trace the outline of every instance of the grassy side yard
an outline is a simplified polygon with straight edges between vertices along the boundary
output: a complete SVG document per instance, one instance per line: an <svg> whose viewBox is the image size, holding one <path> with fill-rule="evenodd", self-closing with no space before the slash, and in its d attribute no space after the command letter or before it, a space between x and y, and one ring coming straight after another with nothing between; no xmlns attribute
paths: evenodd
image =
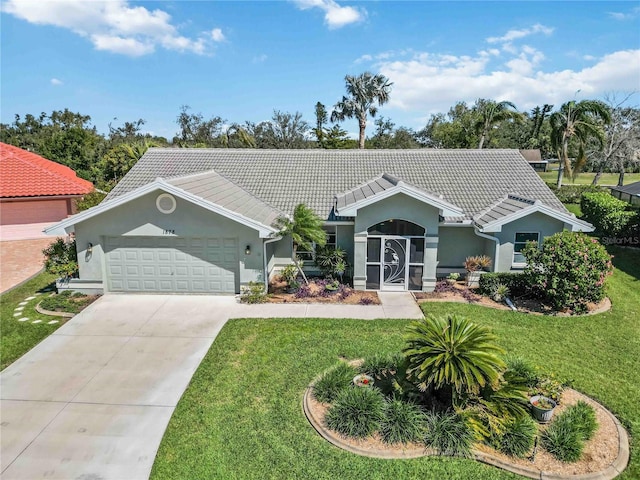
<svg viewBox="0 0 640 480"><path fill-rule="evenodd" d="M613 186L617 185L619 175L616 173L604 173L599 180L598 185L605 186ZM575 184L584 185L590 185L595 177L595 173L589 172L579 174L575 181ZM555 183L557 180L557 171L549 171L545 172L537 172L545 182L551 182ZM640 181L640 173L626 173L624 180L625 185L639 181ZM570 179L565 177L562 184L571 184Z"/></svg>
<svg viewBox="0 0 640 480"><path fill-rule="evenodd" d="M383 460L360 457L341 450L325 442L306 421L301 405L303 392L309 382L341 356L351 358L399 351L407 321L387 320L367 321L311 319L242 319L229 322L223 329L192 379L171 420L154 465L152 479L352 479L422 478L427 479L510 479L518 476L470 460L446 458L426 458L411 460ZM610 281L610 293L614 306L612 312L590 317L557 319L493 310L471 305L430 303L424 308L430 313L456 312L493 328L508 351L521 355L556 372L560 376L571 380L575 387L605 404L634 432L640 432L640 326L640 255L634 251L617 249L615 263L620 267ZM631 466L621 478L640 478L640 458L636 441L632 446Z"/></svg>
<svg viewBox="0 0 640 480"><path fill-rule="evenodd" d="M0 370L5 368L40 342L68 320L64 318L43 315L35 311L35 306L44 295L39 295L39 299L35 299L28 301L20 316L14 317L15 309L20 302L49 286L55 282L56 276L51 274L42 273L25 284L0 296ZM18 318L28 317L31 321L19 322ZM30 322L37 319L41 319L42 323L34 324ZM57 320L56 324L50 325L46 322Z"/></svg>

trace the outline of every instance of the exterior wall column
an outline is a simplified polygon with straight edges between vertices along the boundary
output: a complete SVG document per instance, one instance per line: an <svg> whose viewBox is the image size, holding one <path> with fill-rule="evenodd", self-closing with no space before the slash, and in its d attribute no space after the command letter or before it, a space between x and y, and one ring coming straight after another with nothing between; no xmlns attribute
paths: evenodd
<svg viewBox="0 0 640 480"><path fill-rule="evenodd" d="M367 233L365 232L354 234L354 270L353 281L354 289L359 290L366 290L366 269L367 247Z"/></svg>
<svg viewBox="0 0 640 480"><path fill-rule="evenodd" d="M437 279L436 274L438 261L437 258L439 236L426 236L425 240L424 263L422 281L422 291L427 292L432 292L435 288Z"/></svg>

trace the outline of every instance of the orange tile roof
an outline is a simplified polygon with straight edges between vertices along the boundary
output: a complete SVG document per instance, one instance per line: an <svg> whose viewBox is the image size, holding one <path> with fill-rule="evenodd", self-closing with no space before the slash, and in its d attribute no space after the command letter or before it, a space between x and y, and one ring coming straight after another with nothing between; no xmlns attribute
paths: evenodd
<svg viewBox="0 0 640 480"><path fill-rule="evenodd" d="M68 195L81 195L91 192L94 188L92 183L76 176L75 172L68 167L46 159L38 155L20 148L0 142L0 197L22 197Z"/></svg>

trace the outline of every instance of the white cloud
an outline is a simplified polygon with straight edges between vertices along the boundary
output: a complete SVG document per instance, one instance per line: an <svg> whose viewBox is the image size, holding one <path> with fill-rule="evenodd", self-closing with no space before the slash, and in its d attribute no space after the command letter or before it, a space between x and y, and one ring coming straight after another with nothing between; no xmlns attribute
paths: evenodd
<svg viewBox="0 0 640 480"><path fill-rule="evenodd" d="M622 12L608 12L608 15L615 20L623 21L630 20L634 19L640 15L640 7L636 7L626 13Z"/></svg>
<svg viewBox="0 0 640 480"><path fill-rule="evenodd" d="M220 28L215 28L210 32L212 40L216 42L223 42L227 39Z"/></svg>
<svg viewBox="0 0 640 480"><path fill-rule="evenodd" d="M510 30L504 35L500 37L490 37L485 40L489 43L510 43L514 40L520 39L534 34L541 33L545 35L549 35L553 33L554 29L540 24L536 24L529 28L519 29L514 29Z"/></svg>
<svg viewBox="0 0 640 480"><path fill-rule="evenodd" d="M265 54L262 54L257 56L252 59L252 63L256 64L260 63L264 63L268 58L269 57Z"/></svg>
<svg viewBox="0 0 640 480"><path fill-rule="evenodd" d="M180 35L176 26L171 23L171 16L161 9L151 10L141 6L131 6L128 0L60 0L54 1L32 0L7 0L3 5L3 12L11 14L30 23L42 25L51 25L68 29L90 40L96 49L135 57L150 54L158 47L173 51L205 54L208 40L218 41L215 36L224 38L221 29L212 30L208 39L203 36L196 38L190 38Z"/></svg>
<svg viewBox="0 0 640 480"><path fill-rule="evenodd" d="M349 6L341 6L334 0L292 0L301 10L305 10L313 8L319 8L325 12L325 22L330 29L335 29L340 28L349 24L360 22L366 18L367 13L364 8L357 8Z"/></svg>
<svg viewBox="0 0 640 480"><path fill-rule="evenodd" d="M63 82L60 80L56 78L51 78L50 83L55 86L59 86L63 85Z"/></svg>
<svg viewBox="0 0 640 480"><path fill-rule="evenodd" d="M484 52L471 56L457 56L428 53L415 53L411 59L382 61L376 64L378 70L395 83L388 106L421 114L445 112L458 101L472 102L478 98L513 101L522 111L543 103L559 105L572 98L576 90L581 89L584 98L600 98L608 91L636 91L640 74L640 50L625 50L612 53L597 59L593 65L579 70L567 70L544 71L539 66L544 58L543 53L530 47L523 47L518 54L507 60L505 64L494 68L491 62L496 60Z"/></svg>

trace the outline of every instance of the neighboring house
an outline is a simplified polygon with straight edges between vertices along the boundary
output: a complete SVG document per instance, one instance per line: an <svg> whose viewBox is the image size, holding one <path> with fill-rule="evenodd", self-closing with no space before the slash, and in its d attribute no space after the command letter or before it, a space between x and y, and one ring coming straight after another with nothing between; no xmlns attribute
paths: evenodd
<svg viewBox="0 0 640 480"><path fill-rule="evenodd" d="M79 261L79 278L70 283L70 288L111 292L155 292L238 293L248 281L265 281L290 262L292 247L291 238L278 239L275 221L280 215L291 215L296 205L303 202L323 218L329 244L346 249L356 289L432 291L437 278L461 269L466 256L485 254L493 259L495 271L510 271L524 266L520 251L528 240L540 242L543 238L565 229L591 231L594 227L570 214L517 150L299 150L167 149L151 148L99 205L63 221L46 231L52 234L75 231Z"/></svg>
<svg viewBox="0 0 640 480"><path fill-rule="evenodd" d="M46 159L36 154L8 144L0 143L0 225L47 223L57 222L75 213L75 199L93 191L92 183L77 177L73 170L65 166Z"/></svg>
<svg viewBox="0 0 640 480"><path fill-rule="evenodd" d="M640 181L623 186L611 187L611 194L615 197L636 206L640 206Z"/></svg>
<svg viewBox="0 0 640 480"><path fill-rule="evenodd" d="M529 149L527 150L523 149L519 150L522 155L528 162L531 167L536 171L542 172L546 172L548 165L548 161L542 159L540 149Z"/></svg>

